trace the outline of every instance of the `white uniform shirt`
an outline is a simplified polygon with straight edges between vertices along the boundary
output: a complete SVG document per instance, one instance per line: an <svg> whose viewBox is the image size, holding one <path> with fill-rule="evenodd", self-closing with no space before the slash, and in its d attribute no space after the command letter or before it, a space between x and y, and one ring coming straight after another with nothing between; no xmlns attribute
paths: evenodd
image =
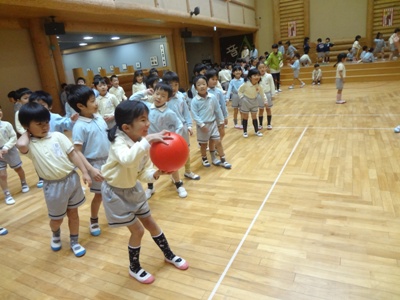
<svg viewBox="0 0 400 300"><path fill-rule="evenodd" d="M109 90L109 94L110 93L116 96L119 102L121 102L125 100L127 100L124 89L120 86L119 85L116 89L113 85Z"/></svg>
<svg viewBox="0 0 400 300"><path fill-rule="evenodd" d="M337 64L336 74L336 78L341 78L340 75L340 71L342 71L342 77L345 78L346 76L346 72L345 65L341 62Z"/></svg>
<svg viewBox="0 0 400 300"><path fill-rule="evenodd" d="M4 148L8 150L14 147L17 141L17 136L10 122L2 121L0 119L0 148Z"/></svg>

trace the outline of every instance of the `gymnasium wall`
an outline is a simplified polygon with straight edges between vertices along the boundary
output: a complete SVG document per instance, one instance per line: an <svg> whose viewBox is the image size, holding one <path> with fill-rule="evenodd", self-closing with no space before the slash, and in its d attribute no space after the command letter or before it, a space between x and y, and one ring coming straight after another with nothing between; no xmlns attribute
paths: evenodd
<svg viewBox="0 0 400 300"><path fill-rule="evenodd" d="M3 113L3 120L10 122L14 125L14 119L13 104L8 101L7 96L8 92L23 87L27 87L33 90L37 90L41 89L41 85L29 34L27 30L18 29L14 30L0 29L0 40L1 38L0 49L1 60L0 69L0 96Z"/></svg>

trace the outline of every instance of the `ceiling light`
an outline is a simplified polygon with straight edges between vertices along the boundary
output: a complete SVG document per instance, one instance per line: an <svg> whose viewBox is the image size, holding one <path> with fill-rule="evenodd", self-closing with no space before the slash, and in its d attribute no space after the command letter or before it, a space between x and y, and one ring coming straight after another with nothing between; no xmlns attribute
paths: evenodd
<svg viewBox="0 0 400 300"><path fill-rule="evenodd" d="M90 40L94 38L91 36L86 36L82 38L85 40Z"/></svg>
<svg viewBox="0 0 400 300"><path fill-rule="evenodd" d="M87 46L87 43L81 43L78 45L83 46Z"/></svg>
<svg viewBox="0 0 400 300"><path fill-rule="evenodd" d="M57 36L55 37L58 39L61 37Z"/></svg>
<svg viewBox="0 0 400 300"><path fill-rule="evenodd" d="M111 37L111 40L118 40L121 38L117 36L113 36L115 37Z"/></svg>

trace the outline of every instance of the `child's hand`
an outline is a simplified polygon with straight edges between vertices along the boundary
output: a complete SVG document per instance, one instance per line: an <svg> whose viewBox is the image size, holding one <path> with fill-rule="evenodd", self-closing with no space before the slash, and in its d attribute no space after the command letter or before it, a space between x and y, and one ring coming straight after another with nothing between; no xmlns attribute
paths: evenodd
<svg viewBox="0 0 400 300"><path fill-rule="evenodd" d="M82 174L83 180L83 182L89 186L87 187L91 187L92 185L92 181L88 173L84 173Z"/></svg>
<svg viewBox="0 0 400 300"><path fill-rule="evenodd" d="M72 119L70 120L74 122L78 119L79 115L78 113L77 113L73 113L75 114L71 115L70 119Z"/></svg>
<svg viewBox="0 0 400 300"><path fill-rule="evenodd" d="M228 119L225 119L224 121L224 125L228 125Z"/></svg>
<svg viewBox="0 0 400 300"><path fill-rule="evenodd" d="M3 155L8 153L8 149L4 148L0 150L0 158L3 158Z"/></svg>
<svg viewBox="0 0 400 300"><path fill-rule="evenodd" d="M145 137L148 141L150 143L159 142L163 142L161 143L168 144L163 140L172 139L172 138L169 134L168 136L169 131L165 130L164 130L158 133L150 134Z"/></svg>
<svg viewBox="0 0 400 300"><path fill-rule="evenodd" d="M93 179L97 182L101 182L105 179L104 178L101 173L101 171L95 168L92 168L90 171L90 173Z"/></svg>
<svg viewBox="0 0 400 300"><path fill-rule="evenodd" d="M146 93L149 95L153 95L154 94L154 90L151 88L150 88L146 90Z"/></svg>
<svg viewBox="0 0 400 300"><path fill-rule="evenodd" d="M113 121L114 120L114 116L105 116L104 119L106 122Z"/></svg>
<svg viewBox="0 0 400 300"><path fill-rule="evenodd" d="M193 135L193 131L191 127L188 127L188 132L190 135L191 137Z"/></svg>

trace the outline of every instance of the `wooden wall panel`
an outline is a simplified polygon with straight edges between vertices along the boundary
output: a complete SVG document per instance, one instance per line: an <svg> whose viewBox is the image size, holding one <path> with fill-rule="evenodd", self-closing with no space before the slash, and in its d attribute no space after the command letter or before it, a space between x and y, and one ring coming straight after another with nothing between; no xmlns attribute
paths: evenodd
<svg viewBox="0 0 400 300"><path fill-rule="evenodd" d="M394 31L394 29L400 27L400 1L396 0L373 0L373 10L372 8L373 13L372 24L372 39L375 38L376 34L379 32L383 33L386 41ZM394 16L392 26L383 26L383 21L382 23L384 9L388 9L389 8L393 8L394 12L393 13Z"/></svg>
<svg viewBox="0 0 400 300"><path fill-rule="evenodd" d="M279 40L285 41L290 40L292 45L293 45L301 52L304 37L306 36L305 29L305 22L309 22L309 19L305 20L305 0L279 0L279 17L280 21L279 26L279 32L280 36ZM296 36L292 37L289 37L288 30L288 22L296 22Z"/></svg>

